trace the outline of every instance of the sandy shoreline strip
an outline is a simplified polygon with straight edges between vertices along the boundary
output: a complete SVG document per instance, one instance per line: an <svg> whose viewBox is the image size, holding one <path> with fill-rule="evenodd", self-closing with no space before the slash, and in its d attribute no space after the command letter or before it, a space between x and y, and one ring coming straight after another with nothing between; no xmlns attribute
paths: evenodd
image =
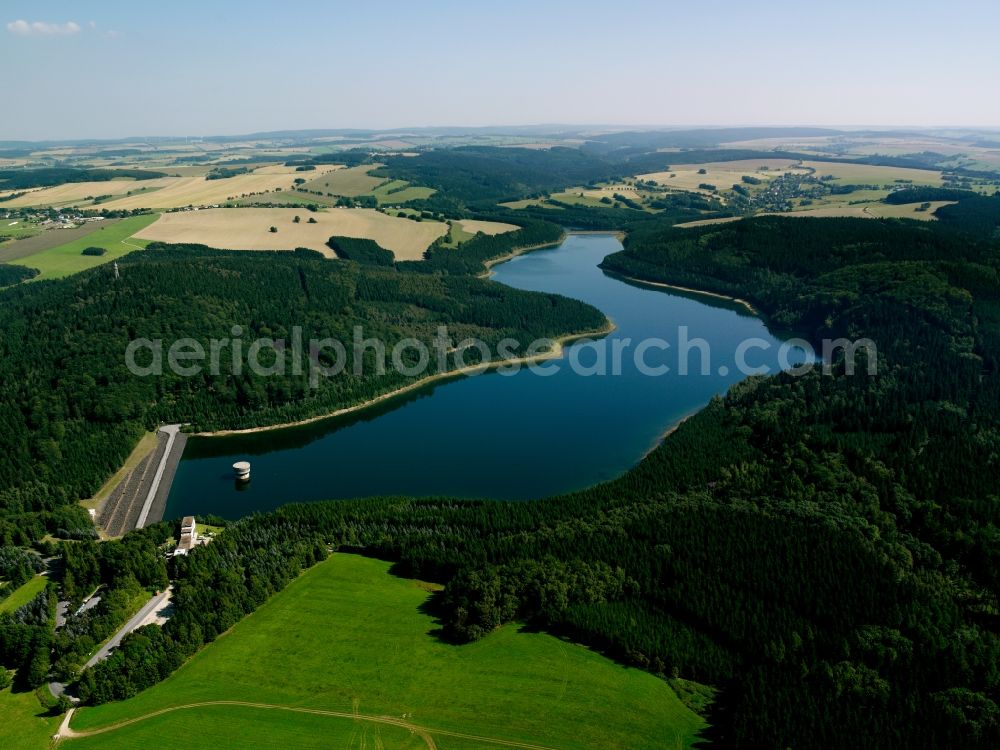
<svg viewBox="0 0 1000 750"><path fill-rule="evenodd" d="M554 339L555 345L551 350L531 357L522 357L492 362L485 366L479 365L438 373L422 378L395 390L386 393L364 402L310 418L286 423L250 428L192 433L195 437L217 437L252 434L297 427L358 412L439 381L483 373L493 370L514 365L529 365L564 357L566 345L585 338L600 338L606 336L615 330L617 326L610 320L602 329L572 334Z"/></svg>
<svg viewBox="0 0 1000 750"><path fill-rule="evenodd" d="M676 285L663 282L657 282L629 276L612 271L609 271L621 278L638 284L661 288L671 289L721 299L739 304L756 316L762 315L750 302L744 299L709 291Z"/></svg>
<svg viewBox="0 0 1000 750"><path fill-rule="evenodd" d="M564 232L558 239L548 242L519 248L505 255L484 261L485 271L477 276L480 278L490 278L493 273L491 269L495 266L532 251L558 246L564 242L567 237L576 235L585 236L613 236L622 243L627 235L623 232L616 230L570 230Z"/></svg>
<svg viewBox="0 0 1000 750"><path fill-rule="evenodd" d="M492 268L495 266L527 253L537 250L558 246L565 241L568 234L564 232L558 239L548 242L518 248L504 255L483 262L485 271L477 275L478 278L485 279L490 278L493 274Z"/></svg>
<svg viewBox="0 0 1000 750"><path fill-rule="evenodd" d="M674 433L687 421L705 409L709 405L707 404L690 411L679 419L665 430L635 464L636 467L641 463L651 454L655 451Z"/></svg>

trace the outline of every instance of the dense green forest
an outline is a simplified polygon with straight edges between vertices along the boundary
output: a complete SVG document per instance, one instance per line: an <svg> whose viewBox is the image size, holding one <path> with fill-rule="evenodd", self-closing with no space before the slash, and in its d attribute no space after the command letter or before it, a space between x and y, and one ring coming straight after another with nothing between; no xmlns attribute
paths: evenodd
<svg viewBox="0 0 1000 750"><path fill-rule="evenodd" d="M531 503L390 499L292 505L231 524L218 545L196 550L179 565L179 613L164 630L148 628L128 638L111 662L85 673L80 690L92 703L126 696L154 682L324 553L326 543L395 560L398 572L447 584L436 604L444 637L460 642L487 636L498 625L515 618L566 635L655 673L706 682L721 689L709 715L708 738L725 747L995 747L1000 740L1000 639L998 635L1000 388L997 308L998 245L942 227L897 221L762 218L722 226L637 233L605 265L622 273L742 295L774 320L811 338L868 336L878 344L878 373L860 367L850 376L839 359L802 377L750 378L689 420L637 467L619 480L569 496Z"/></svg>
<svg viewBox="0 0 1000 750"><path fill-rule="evenodd" d="M15 669L14 688L21 690L35 688L44 683L51 669L51 654L57 597L55 584L46 586L34 599L10 613L0 612L0 680L8 677L7 669Z"/></svg>
<svg viewBox="0 0 1000 750"><path fill-rule="evenodd" d="M385 165L372 173L435 188L438 192L437 200L486 210L497 203L525 198L536 198L567 187L621 179L628 175L664 170L672 163L692 163L760 158L810 158L794 153L738 149L693 149L680 152L659 152L646 146L605 148L603 143L596 143L581 149L562 147L540 150L535 149L470 146L459 148L421 151L417 157L390 156L378 158ZM607 210L590 208L580 215L601 216Z"/></svg>
<svg viewBox="0 0 1000 750"><path fill-rule="evenodd" d="M0 190L20 190L78 182L105 181L120 179L128 179L143 180L168 176L163 172L140 169L113 169L70 167L40 167L28 169L0 169Z"/></svg>
<svg viewBox="0 0 1000 750"><path fill-rule="evenodd" d="M14 264L0 263L0 288L13 285L34 277L39 274L38 270Z"/></svg>
<svg viewBox="0 0 1000 750"><path fill-rule="evenodd" d="M1000 239L1000 193L989 196L962 189L948 188L921 187L893 191L883 201L890 204L899 204L936 201L952 201L956 203L942 206L935 211L934 215L942 225L959 232L975 234L984 238Z"/></svg>
<svg viewBox="0 0 1000 750"><path fill-rule="evenodd" d="M560 147L541 151L520 148L470 147L424 151L416 158L398 156L384 158L385 168L374 173L431 187L448 195L459 196L469 204L491 204L574 185L609 179L619 174L609 162L583 153L579 149Z"/></svg>
<svg viewBox="0 0 1000 750"><path fill-rule="evenodd" d="M93 704L126 698L166 677L201 646L215 639L285 586L304 568L327 557L327 547L316 529L267 517L258 517L233 524L211 544L197 549L197 553L174 559L174 615L163 628L147 626L126 637L109 659L84 672L77 686L80 699Z"/></svg>
<svg viewBox="0 0 1000 750"><path fill-rule="evenodd" d="M361 325L363 339L380 339L388 350L404 338L415 337L431 348L439 326L446 325L454 341L474 336L493 348L508 336L528 346L533 340L602 328L605 316L590 306L554 295L521 292L466 275L443 273L452 264L431 262L421 273L347 262L331 262L308 250L291 253L246 253L157 244L119 260L120 280L105 266L61 280L11 288L0 297L0 401L11 406L0 414L3 450L0 454L0 542L23 543L63 528L71 536L90 535L90 519L72 501L90 496L124 461L142 432L164 422L187 422L196 430L246 427L295 421L363 402L413 381L394 367L377 368L375 348L366 348L355 361L354 328ZM295 326L301 326L302 354L293 363L294 349L286 359L286 377L256 376L242 356L234 367L233 344L219 351L218 374L212 375L207 358L200 374L184 378L165 366L170 346L178 339L191 336L208 353L213 339L242 342L244 356L256 338L282 340L294 348ZM163 377L136 377L126 368L125 353L130 341L137 339L162 340ZM310 340L330 337L345 344L345 368L338 376L315 378L307 358ZM539 233L527 229L502 238L479 238L456 266L482 270L482 260ZM317 361L323 368L335 364L336 352L324 349ZM264 348L258 359L265 367L275 362L274 349ZM137 354L136 363L151 365L154 355L148 348ZM438 372L438 357L430 357L425 375ZM418 352L407 348L404 363L413 365ZM548 224L546 240L560 232Z"/></svg>
<svg viewBox="0 0 1000 750"><path fill-rule="evenodd" d="M330 237L327 244L340 259L354 261L362 264L384 266L392 266L396 260L392 251L385 249L372 240L343 237Z"/></svg>
<svg viewBox="0 0 1000 750"><path fill-rule="evenodd" d="M42 559L35 551L13 546L0 546L0 602L21 585L27 581L35 574L45 569Z"/></svg>

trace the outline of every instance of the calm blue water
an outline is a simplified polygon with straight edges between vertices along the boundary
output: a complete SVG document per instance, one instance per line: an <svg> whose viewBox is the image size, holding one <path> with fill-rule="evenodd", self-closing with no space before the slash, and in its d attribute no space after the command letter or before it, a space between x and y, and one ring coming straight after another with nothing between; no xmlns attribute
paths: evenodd
<svg viewBox="0 0 1000 750"><path fill-rule="evenodd" d="M295 501L387 495L485 497L522 500L583 488L621 475L653 448L667 429L746 376L737 371L734 354L740 342L755 336L771 345L769 351L751 350L745 358L750 365L778 368L778 341L759 320L737 306L627 283L602 272L597 266L605 256L621 249L619 241L610 235L570 235L560 247L527 254L495 267L494 280L521 289L554 292L585 301L604 311L617 325L616 331L601 342L606 347L609 375L573 373L566 357L556 362L560 371L546 378L524 369L512 376L492 373L448 381L353 416L301 427L247 436L190 439L174 482L164 517L206 512L233 517ZM689 375L678 374L679 329L687 325L689 340L702 337L711 347L710 374L701 375L701 356L696 349L689 357ZM645 360L651 366L667 364L671 372L660 377L641 374L633 358L634 345L653 336L672 344L665 352L649 348ZM252 461L252 481L240 487L232 480L231 463L242 458ZM567 348L567 357L577 354L582 365L595 365L595 351L581 342ZM610 374L613 347L631 338L633 349L625 349L620 375Z"/></svg>

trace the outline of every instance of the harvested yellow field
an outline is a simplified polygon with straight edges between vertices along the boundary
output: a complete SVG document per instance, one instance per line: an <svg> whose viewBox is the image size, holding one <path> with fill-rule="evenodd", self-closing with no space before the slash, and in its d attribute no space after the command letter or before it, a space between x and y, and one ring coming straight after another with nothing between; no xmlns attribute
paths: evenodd
<svg viewBox="0 0 1000 750"><path fill-rule="evenodd" d="M277 189L290 190L293 186L293 172L272 173L267 171L274 167L264 167L254 172L216 180L208 180L203 176L194 175L185 177L167 178L170 182L158 190L147 195L134 195L102 203L100 207L112 210L144 208L162 209L219 204L233 198L252 193L266 193ZM316 168L325 172L335 171L337 167L330 165Z"/></svg>
<svg viewBox="0 0 1000 750"><path fill-rule="evenodd" d="M823 218L838 217L881 218L902 218L926 221L937 220L933 213L940 207L953 204L955 201L933 201L924 211L918 210L922 203L914 203L895 205L878 202L851 205L847 203L839 203L799 209L795 211L763 214L778 216ZM744 217L724 217L720 218L699 220L675 224L675 228L692 228L702 226L727 223L739 220Z"/></svg>
<svg viewBox="0 0 1000 750"><path fill-rule="evenodd" d="M828 175L843 183L854 184L894 185L897 180L908 180L918 185L940 186L943 182L940 171L895 167L875 166L863 164L857 164L803 161L802 166L814 169L817 178Z"/></svg>
<svg viewBox="0 0 1000 750"><path fill-rule="evenodd" d="M36 189L5 203L11 207L17 207L51 205L60 205L85 202L87 198L103 195L124 195L130 191L148 188L160 188L171 183L175 178L168 177L142 181L130 180L117 180L69 183L53 187Z"/></svg>
<svg viewBox="0 0 1000 750"><path fill-rule="evenodd" d="M398 260L420 260L429 245L448 231L448 224L431 221L418 222L387 215L371 209L333 208L319 213L292 208L231 208L167 213L154 223L133 236L140 239L179 243L198 243L225 249L258 250L288 250L304 247L322 252L330 258L334 255L325 244L331 236L341 236L372 239L383 247L392 251ZM300 222L294 223L294 216L300 216ZM273 225L278 232L269 232ZM307 223L314 218L316 223Z"/></svg>
<svg viewBox="0 0 1000 750"><path fill-rule="evenodd" d="M699 184L711 184L722 190L730 189L733 184L740 182L743 176L752 176L765 181L786 173L807 173L799 165L797 161L785 159L753 159L733 161L697 164L677 164L672 170L638 175L637 179L655 182L666 187L682 190L698 192L707 192L699 188Z"/></svg>
<svg viewBox="0 0 1000 750"><path fill-rule="evenodd" d="M673 225L676 228L693 228L712 225L728 223L741 220L744 217L738 216L733 216L729 217L725 217L697 220L680 223Z"/></svg>
<svg viewBox="0 0 1000 750"><path fill-rule="evenodd" d="M903 218L928 221L935 220L934 211L941 206L950 205L954 201L936 201L931 203L927 211L917 211L921 203L915 203L896 205L876 203L853 205L842 203L803 209L774 215L798 217L849 217L872 218Z"/></svg>
<svg viewBox="0 0 1000 750"><path fill-rule="evenodd" d="M475 220L458 220L457 222L465 232L472 234L483 233L491 236L505 233L517 230L519 227L515 225L506 223L498 222Z"/></svg>
<svg viewBox="0 0 1000 750"><path fill-rule="evenodd" d="M584 198L591 199L590 203L606 198L613 200L616 194L625 196L636 201L641 199L640 191L633 185L627 184L615 184L594 188L577 187L559 194L552 194L554 199L570 203L580 203L588 206L588 201L573 200L577 198Z"/></svg>
<svg viewBox="0 0 1000 750"><path fill-rule="evenodd" d="M302 187L308 190L314 190L338 196L354 197L371 192L387 180L367 175L376 165L362 165L357 167L345 168L319 176L312 172L301 174L309 181Z"/></svg>
<svg viewBox="0 0 1000 750"><path fill-rule="evenodd" d="M318 167L316 171L301 172L297 172L295 166L288 166L281 164L274 164L261 167L253 171L256 174L279 174L294 175L308 179L314 176L320 171L341 169L343 165L333 165ZM225 166L224 161L221 165Z"/></svg>

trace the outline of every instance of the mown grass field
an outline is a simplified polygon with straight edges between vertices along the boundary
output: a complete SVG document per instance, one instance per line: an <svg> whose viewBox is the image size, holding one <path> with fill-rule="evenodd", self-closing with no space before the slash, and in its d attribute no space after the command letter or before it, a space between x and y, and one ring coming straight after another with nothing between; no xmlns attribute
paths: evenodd
<svg viewBox="0 0 1000 750"><path fill-rule="evenodd" d="M284 191L290 190L297 175L289 168L272 166L258 168L253 172L222 179L209 180L199 174L182 177L161 178L159 188L154 192L136 194L107 201L100 204L100 208L112 210L146 208L152 209L221 204L248 193L267 193L280 188ZM317 168L317 172L324 173L338 168L334 166L323 165ZM143 183L132 183L138 187Z"/></svg>
<svg viewBox="0 0 1000 750"><path fill-rule="evenodd" d="M476 233L482 233L493 236L517 230L519 227L513 224L498 222L469 219L462 219L457 221L463 231L473 237Z"/></svg>
<svg viewBox="0 0 1000 750"><path fill-rule="evenodd" d="M311 195L311 199L332 204L339 197L352 197L371 196L375 198L379 205L394 205L427 198L434 194L434 189L414 185L402 180L390 180L370 175L379 165L362 165L356 167L344 168L316 177L309 178L310 173L302 173L309 181L301 186L304 190L321 192L320 196Z"/></svg>
<svg viewBox="0 0 1000 750"><path fill-rule="evenodd" d="M848 184L874 184L888 186L894 186L900 180L909 181L916 185L940 186L942 182L941 171L931 170L858 164L805 161L802 166L814 169L816 177L832 176L836 182Z"/></svg>
<svg viewBox="0 0 1000 750"><path fill-rule="evenodd" d="M35 575L29 580L17 589L10 593L8 597L0 601L0 612L12 612L31 601L40 592L45 589L48 578L41 575Z"/></svg>
<svg viewBox="0 0 1000 750"><path fill-rule="evenodd" d="M166 213L158 221L137 234L137 238L180 243L200 243L219 248L253 250L291 250L302 246L334 257L326 243L331 236L369 238L393 252L398 259L419 260L429 245L448 230L447 224L434 221L418 222L387 215L371 209L332 208L318 212L292 208L222 208L206 210ZM294 222L294 216L299 216L300 222ZM278 232L269 232L272 225Z"/></svg>
<svg viewBox="0 0 1000 750"><path fill-rule="evenodd" d="M940 207L952 203L948 201L938 201L930 202L930 206L924 211L918 210L922 203L898 204L888 204L877 201L852 205L846 202L839 202L811 207L805 207L793 211L780 214L784 216L801 217L849 217L872 218L903 218L927 221L937 220L933 213Z"/></svg>
<svg viewBox="0 0 1000 750"><path fill-rule="evenodd" d="M207 706L165 714L145 720L127 729L70 741L67 747L100 750L131 750L163 746L166 738L176 738L187 748L288 748L296 750L327 750L331 748L356 750L382 748L389 750L420 750L426 746L420 737L401 727L304 713L237 706Z"/></svg>
<svg viewBox="0 0 1000 750"><path fill-rule="evenodd" d="M10 688L0 691L0 747L4 750L44 750L52 745L50 737L56 732L61 718L49 716L34 693L30 691L13 693Z"/></svg>
<svg viewBox="0 0 1000 750"><path fill-rule="evenodd" d="M396 180L384 183L370 193L376 198L379 205L389 205L400 204L415 200L424 200L436 193L432 188L410 185L407 181Z"/></svg>
<svg viewBox="0 0 1000 750"><path fill-rule="evenodd" d="M141 747L163 738L180 738L190 748L260 747L361 747L358 732L373 733L377 722L356 720L350 716L391 717L427 731L438 750L464 750L519 742L562 750L690 747L704 721L687 709L664 681L638 670L622 667L585 648L511 624L477 643L460 646L448 645L435 637L436 622L424 609L433 586L390 576L388 563L340 553L306 573L227 634L203 650L162 683L125 702L83 709L73 717L73 730L86 731L145 716L162 709L221 700L341 712L347 717L309 715L269 708L217 706L175 711L66 744L71 748ZM413 736L394 734L382 725L381 746L388 748L428 747L430 743L413 744Z"/></svg>
<svg viewBox="0 0 1000 750"><path fill-rule="evenodd" d="M152 214L129 217L62 245L43 250L33 255L17 260L18 264L38 269L41 273L34 280L64 277L114 260L146 245L148 242L133 238L134 234L156 221L158 215ZM91 246L104 248L107 252L102 256L86 256L81 254L84 249Z"/></svg>
<svg viewBox="0 0 1000 750"><path fill-rule="evenodd" d="M318 176L314 173L302 173L298 175L308 180L302 187L308 190L318 190L325 194L330 193L336 196L354 197L370 193L386 180L368 175L368 172L374 168L371 164L340 169Z"/></svg>
<svg viewBox="0 0 1000 750"><path fill-rule="evenodd" d="M16 219L0 219L0 246L7 245L13 241L37 235L42 231L37 225Z"/></svg>
<svg viewBox="0 0 1000 750"><path fill-rule="evenodd" d="M0 262L14 262L37 254L45 250L55 248L82 237L91 235L115 225L121 220L115 219L109 219L99 223L88 223L76 226L70 229L49 229L45 230L34 225L36 231L21 239L0 244Z"/></svg>
<svg viewBox="0 0 1000 750"><path fill-rule="evenodd" d="M11 207L44 206L60 207L64 206L90 204L88 199L104 195L123 196L130 192L144 192L150 189L162 188L176 182L177 178L166 177L139 181L129 179L70 183L47 188L32 190L17 198L4 203ZM109 200L99 205L111 205Z"/></svg>

